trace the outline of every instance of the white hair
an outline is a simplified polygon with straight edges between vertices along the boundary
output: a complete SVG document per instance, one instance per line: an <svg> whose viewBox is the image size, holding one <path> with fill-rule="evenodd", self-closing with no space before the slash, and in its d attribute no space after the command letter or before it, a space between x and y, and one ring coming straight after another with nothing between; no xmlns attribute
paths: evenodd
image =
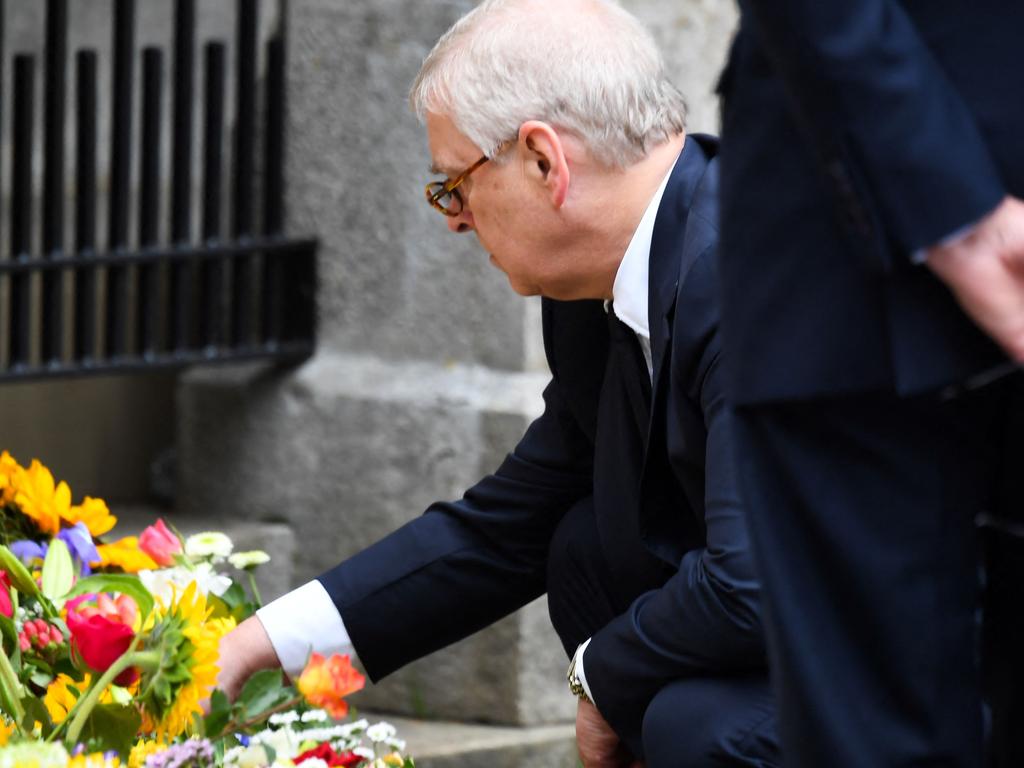
<svg viewBox="0 0 1024 768"><path fill-rule="evenodd" d="M448 116L459 131L492 157L502 143L517 137L522 122L540 119L581 138L594 160L611 167L626 167L644 158L651 149L684 130L686 108L683 96L666 75L664 62L653 38L641 23L613 0L486 0L456 22L440 39L424 61L410 92L410 105L421 121L430 112Z"/></svg>

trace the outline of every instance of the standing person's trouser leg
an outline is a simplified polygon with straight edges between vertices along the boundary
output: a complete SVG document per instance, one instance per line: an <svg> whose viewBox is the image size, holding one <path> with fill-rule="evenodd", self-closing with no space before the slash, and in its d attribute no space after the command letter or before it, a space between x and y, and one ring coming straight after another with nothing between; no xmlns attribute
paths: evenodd
<svg viewBox="0 0 1024 768"><path fill-rule="evenodd" d="M994 436L1001 401L995 389L952 400L869 395L737 408L737 457L760 574L765 588L771 670L779 699L784 764L801 768L880 768L981 765L982 716L978 661L978 551L974 520L990 501L999 449Z"/></svg>

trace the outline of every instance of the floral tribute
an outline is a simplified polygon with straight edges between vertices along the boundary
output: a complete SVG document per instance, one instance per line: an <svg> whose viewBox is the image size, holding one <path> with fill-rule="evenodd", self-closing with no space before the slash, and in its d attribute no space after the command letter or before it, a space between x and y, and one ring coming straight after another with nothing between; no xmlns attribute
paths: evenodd
<svg viewBox="0 0 1024 768"><path fill-rule="evenodd" d="M185 537L160 519L136 537L113 534L117 521L102 500L87 497L75 505L70 489L36 459L26 469L5 451L0 456L0 768L115 768L326 767L413 768L403 743L388 723L340 722L349 713L345 697L362 688L365 681L345 656L323 657L313 653L295 688L285 683L280 670L264 670L251 677L233 703L216 687L219 639L261 604L252 572L270 559L261 551L235 553L230 538L216 531Z"/></svg>

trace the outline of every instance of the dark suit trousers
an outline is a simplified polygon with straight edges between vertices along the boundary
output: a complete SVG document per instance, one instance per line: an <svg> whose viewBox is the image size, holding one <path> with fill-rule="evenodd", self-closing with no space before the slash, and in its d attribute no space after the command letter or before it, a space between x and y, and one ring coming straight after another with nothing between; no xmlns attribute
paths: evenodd
<svg viewBox="0 0 1024 768"><path fill-rule="evenodd" d="M774 698L766 675L727 677L704 677L680 680L663 688L650 704L643 719L642 734L620 734L633 754L644 759L648 768L704 768L710 766L743 766L749 768L771 768L780 765ZM642 591L658 588L662 583L652 574L636 594L625 594L613 574L628 570L627 562L611 568L598 535L592 501L588 498L574 506L563 518L553 538L548 561L548 604L552 621L569 657L576 647L624 611Z"/></svg>
<svg viewBox="0 0 1024 768"><path fill-rule="evenodd" d="M978 616L983 579L976 516L999 509L1004 466L1019 475L1022 464L1008 456L1005 435L1008 382L955 398L921 397L907 400L883 394L750 406L736 410L737 458L758 565L766 595L770 662L779 696L780 725L787 766L814 768L981 767L984 726ZM1004 608L1009 598L1004 593L995 601ZM997 724L1005 703L997 700Z"/></svg>

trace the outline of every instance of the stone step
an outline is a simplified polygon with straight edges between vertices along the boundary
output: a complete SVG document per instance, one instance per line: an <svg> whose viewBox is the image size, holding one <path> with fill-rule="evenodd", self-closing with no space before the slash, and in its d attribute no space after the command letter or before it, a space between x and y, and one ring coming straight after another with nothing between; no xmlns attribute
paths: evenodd
<svg viewBox="0 0 1024 768"><path fill-rule="evenodd" d="M399 737L406 740L408 753L414 757L417 768L550 768L574 768L579 765L576 749L573 724L563 724L526 727L514 727L422 720L361 712L359 716L374 721L383 720L395 726Z"/></svg>

